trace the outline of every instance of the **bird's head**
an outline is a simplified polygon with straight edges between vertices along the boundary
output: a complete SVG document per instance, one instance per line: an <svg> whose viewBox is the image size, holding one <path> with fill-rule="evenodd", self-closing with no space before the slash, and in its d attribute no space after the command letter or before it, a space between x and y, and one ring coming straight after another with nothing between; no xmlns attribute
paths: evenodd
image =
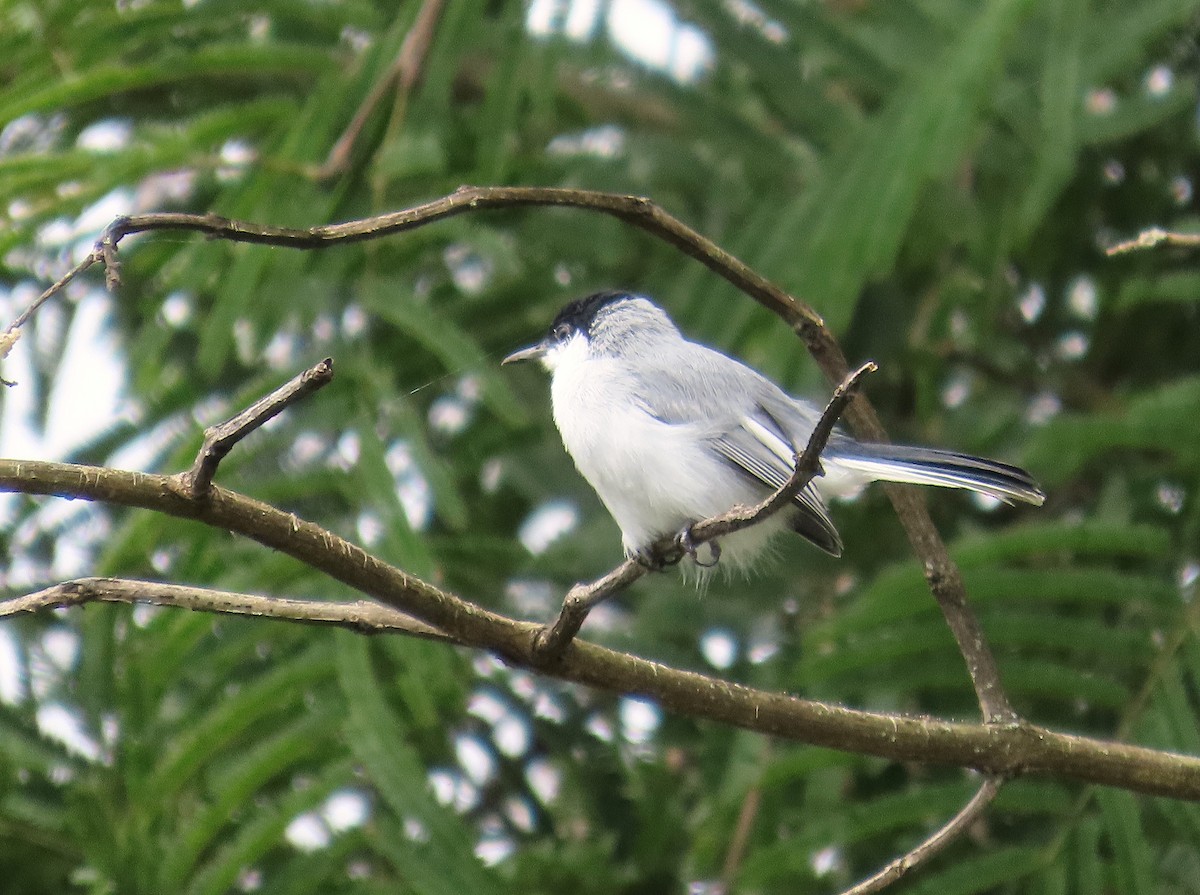
<svg viewBox="0 0 1200 895"><path fill-rule="evenodd" d="M663 310L647 299L627 292L609 291L593 294L570 302L560 310L544 338L540 342L511 354L503 359L502 364L538 360L551 373L565 362L579 361L598 356L615 356L653 350L664 339L680 339L680 333Z"/></svg>

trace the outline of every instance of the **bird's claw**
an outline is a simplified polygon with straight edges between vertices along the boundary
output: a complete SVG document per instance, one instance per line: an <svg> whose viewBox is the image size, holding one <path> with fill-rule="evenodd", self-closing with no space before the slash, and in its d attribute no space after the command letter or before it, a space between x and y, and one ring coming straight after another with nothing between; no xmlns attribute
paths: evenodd
<svg viewBox="0 0 1200 895"><path fill-rule="evenodd" d="M708 561L702 561L699 556L699 548L705 544L695 544L693 537L691 525L687 525L676 535L675 544L681 554L690 557L695 564L702 568L713 568L718 564L721 554L721 548L715 540L706 542L710 550L710 557Z"/></svg>
<svg viewBox="0 0 1200 895"><path fill-rule="evenodd" d="M678 564L684 557L688 557L700 568L712 568L719 562L721 554L720 545L715 541L709 541L699 544L695 543L692 534L692 526L688 525L678 532L673 539L660 541L641 548L627 550L627 556L650 571L657 572ZM699 551L706 543L709 548L710 557L706 560L700 558Z"/></svg>
<svg viewBox="0 0 1200 895"><path fill-rule="evenodd" d="M671 566L678 564L683 554L678 552L664 549L657 543L652 545L627 552L628 557L652 572L660 572Z"/></svg>

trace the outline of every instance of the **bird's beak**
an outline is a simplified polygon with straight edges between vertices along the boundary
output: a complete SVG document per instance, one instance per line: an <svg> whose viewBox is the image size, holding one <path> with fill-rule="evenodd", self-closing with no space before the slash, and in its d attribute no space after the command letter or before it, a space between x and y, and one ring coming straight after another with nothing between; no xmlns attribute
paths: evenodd
<svg viewBox="0 0 1200 895"><path fill-rule="evenodd" d="M505 357L501 362L502 365L513 363L537 360L545 356L548 350L548 346L543 343L537 344L521 349Z"/></svg>

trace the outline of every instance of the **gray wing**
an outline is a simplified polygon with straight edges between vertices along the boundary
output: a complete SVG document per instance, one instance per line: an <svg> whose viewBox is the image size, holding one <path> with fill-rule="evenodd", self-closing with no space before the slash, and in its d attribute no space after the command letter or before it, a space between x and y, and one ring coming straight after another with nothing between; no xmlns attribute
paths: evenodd
<svg viewBox="0 0 1200 895"><path fill-rule="evenodd" d="M743 420L741 425L732 428L713 440L714 449L741 471L776 491L787 482L793 471L793 447L777 421L760 406ZM842 542L819 493L811 482L797 494L795 501L800 512L792 518L792 527L801 535L832 556L841 556ZM803 443L796 449L803 450Z"/></svg>
<svg viewBox="0 0 1200 895"><path fill-rule="evenodd" d="M655 358L648 364L638 364L643 381L636 390L647 411L666 422L696 424L708 429L707 437L715 452L743 474L773 491L785 484L793 471L793 449L802 451L820 414L793 399L755 371L718 352L693 343L686 343L689 349L667 358ZM833 556L841 556L842 542L817 490L811 482L794 499L798 511L791 520L794 530Z"/></svg>

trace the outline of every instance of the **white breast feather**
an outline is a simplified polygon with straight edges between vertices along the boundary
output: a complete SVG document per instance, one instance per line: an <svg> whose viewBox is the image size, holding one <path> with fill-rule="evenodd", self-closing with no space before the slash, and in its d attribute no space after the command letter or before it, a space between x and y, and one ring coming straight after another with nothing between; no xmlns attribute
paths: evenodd
<svg viewBox="0 0 1200 895"><path fill-rule="evenodd" d="M546 363L553 369L552 394L554 417L565 446L582 475L587 479L621 529L624 547L628 552L644 548L665 536L674 535L686 525L761 500L766 492L740 476L732 474L726 462L707 446L705 434L694 424L668 424L649 414L633 392L621 364L608 357L589 357L584 339L577 338L555 350ZM749 565L773 533L783 528L786 522L778 515L766 523L721 540L723 568ZM698 489L696 482L707 482L708 488Z"/></svg>

